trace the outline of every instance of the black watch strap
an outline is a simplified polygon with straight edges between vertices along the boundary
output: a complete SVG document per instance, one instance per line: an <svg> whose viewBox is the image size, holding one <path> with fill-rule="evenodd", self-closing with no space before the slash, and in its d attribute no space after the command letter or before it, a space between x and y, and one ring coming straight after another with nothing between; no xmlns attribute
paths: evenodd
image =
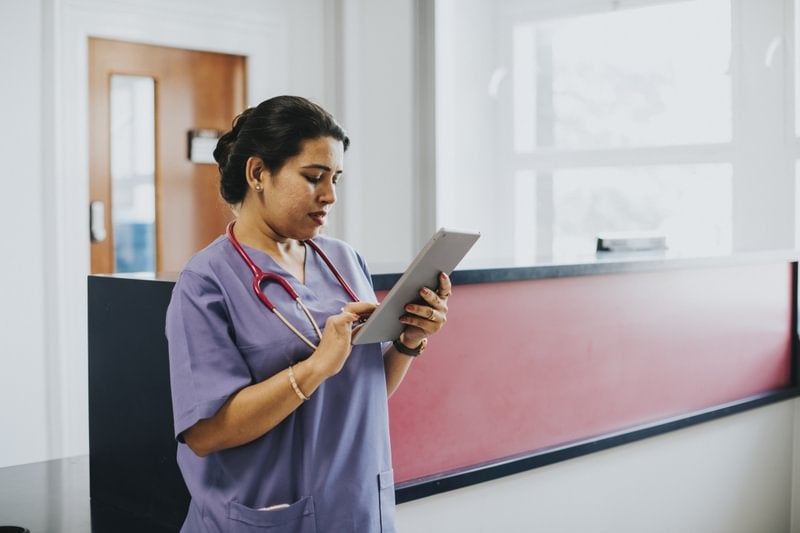
<svg viewBox="0 0 800 533"><path fill-rule="evenodd" d="M425 349L427 344L427 338L423 339L420 343L416 348L410 348L401 342L399 337L393 341L393 345L396 350L406 355L415 357L422 353Z"/></svg>

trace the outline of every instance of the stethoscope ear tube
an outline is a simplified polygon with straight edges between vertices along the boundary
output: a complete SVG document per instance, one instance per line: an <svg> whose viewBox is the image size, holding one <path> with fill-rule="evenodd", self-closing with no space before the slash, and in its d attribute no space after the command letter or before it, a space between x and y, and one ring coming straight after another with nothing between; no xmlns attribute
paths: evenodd
<svg viewBox="0 0 800 533"><path fill-rule="evenodd" d="M314 351L319 347L311 341L297 329L273 306L271 310L292 332ZM307 316L319 339L321 339L321 332L309 311L299 298L296 301Z"/></svg>
<svg viewBox="0 0 800 533"><path fill-rule="evenodd" d="M327 255L314 241L309 239L304 241L307 244L321 257L340 284L354 302L358 302L360 301L358 297L343 277Z"/></svg>

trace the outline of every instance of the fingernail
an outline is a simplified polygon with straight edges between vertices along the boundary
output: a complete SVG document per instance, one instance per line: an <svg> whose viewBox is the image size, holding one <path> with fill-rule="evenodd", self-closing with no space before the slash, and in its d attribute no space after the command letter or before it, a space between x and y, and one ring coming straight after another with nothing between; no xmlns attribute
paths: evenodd
<svg viewBox="0 0 800 533"><path fill-rule="evenodd" d="M413 305L408 305L405 307L406 311L413 311Z"/></svg>

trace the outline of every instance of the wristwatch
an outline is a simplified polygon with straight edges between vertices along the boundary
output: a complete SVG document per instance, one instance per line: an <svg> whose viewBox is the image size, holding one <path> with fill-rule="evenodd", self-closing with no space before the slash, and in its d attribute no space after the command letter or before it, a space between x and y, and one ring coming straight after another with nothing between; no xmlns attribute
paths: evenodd
<svg viewBox="0 0 800 533"><path fill-rule="evenodd" d="M399 337L393 341L393 345L397 351L406 355L410 356L415 357L422 353L425 349L427 345L427 338L424 338L416 348L410 348L404 344Z"/></svg>

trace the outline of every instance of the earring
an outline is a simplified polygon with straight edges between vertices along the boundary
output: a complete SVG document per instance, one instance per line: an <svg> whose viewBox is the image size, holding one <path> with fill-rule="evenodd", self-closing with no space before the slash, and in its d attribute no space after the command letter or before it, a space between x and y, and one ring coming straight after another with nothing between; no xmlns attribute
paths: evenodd
<svg viewBox="0 0 800 533"><path fill-rule="evenodd" d="M256 192L262 192L263 189L261 185L260 184L256 184L254 188Z"/></svg>

